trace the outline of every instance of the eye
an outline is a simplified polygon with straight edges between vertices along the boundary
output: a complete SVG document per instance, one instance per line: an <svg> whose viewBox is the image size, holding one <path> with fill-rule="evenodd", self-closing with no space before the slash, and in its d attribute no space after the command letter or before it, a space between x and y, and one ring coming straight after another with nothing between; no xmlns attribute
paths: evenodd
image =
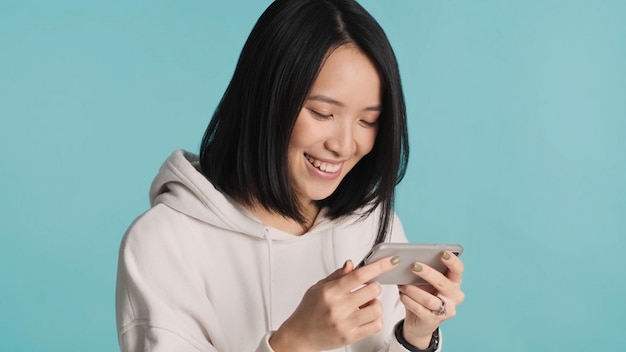
<svg viewBox="0 0 626 352"><path fill-rule="evenodd" d="M321 119L328 119L334 116L331 114L323 114L315 110L309 108L308 110L309 110L314 117Z"/></svg>
<svg viewBox="0 0 626 352"><path fill-rule="evenodd" d="M361 119L363 120L359 120L359 123L364 127L370 128L375 127L378 125L378 120L373 121L369 121L365 120Z"/></svg>

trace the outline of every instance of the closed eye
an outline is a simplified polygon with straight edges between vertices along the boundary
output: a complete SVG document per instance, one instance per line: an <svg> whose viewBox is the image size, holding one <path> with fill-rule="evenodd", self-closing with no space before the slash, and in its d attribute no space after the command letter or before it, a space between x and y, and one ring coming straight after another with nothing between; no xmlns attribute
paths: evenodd
<svg viewBox="0 0 626 352"><path fill-rule="evenodd" d="M334 116L331 114L323 114L319 112L312 109L308 109L312 114L313 115L318 118L323 119L328 119Z"/></svg>
<svg viewBox="0 0 626 352"><path fill-rule="evenodd" d="M372 122L365 120L361 120L359 121L362 126L370 128L372 127L376 127L378 124L378 120Z"/></svg>

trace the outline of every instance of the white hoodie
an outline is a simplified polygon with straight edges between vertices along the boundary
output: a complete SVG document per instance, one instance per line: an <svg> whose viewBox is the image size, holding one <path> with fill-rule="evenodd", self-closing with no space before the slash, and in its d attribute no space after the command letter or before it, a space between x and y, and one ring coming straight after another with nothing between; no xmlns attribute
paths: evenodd
<svg viewBox="0 0 626 352"><path fill-rule="evenodd" d="M301 236L295 236L265 225L228 197L217 190L199 171L198 157L180 150L175 152L165 161L151 187L150 194L151 208L131 225L121 244L117 281L116 308L119 343L122 351L168 351L270 352L269 337L293 312L308 288L340 267L349 259L358 264L372 247L378 225L378 215L374 214L360 221L357 215L335 220L327 219L322 212L309 232ZM393 327L404 317L405 311L399 300L398 287L385 285L380 298L384 308L384 326L382 332L335 351L373 352L378 351L406 351L393 336ZM395 218L391 241L406 242L400 222Z"/></svg>

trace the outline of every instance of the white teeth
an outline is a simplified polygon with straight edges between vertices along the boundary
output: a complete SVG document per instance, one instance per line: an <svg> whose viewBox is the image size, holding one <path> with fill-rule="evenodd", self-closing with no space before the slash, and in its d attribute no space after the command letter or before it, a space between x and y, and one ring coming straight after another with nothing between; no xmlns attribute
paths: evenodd
<svg viewBox="0 0 626 352"><path fill-rule="evenodd" d="M324 172L333 173L338 171L341 165L339 164L333 164L322 162L319 161L315 159L308 155L305 155L308 161L317 168Z"/></svg>

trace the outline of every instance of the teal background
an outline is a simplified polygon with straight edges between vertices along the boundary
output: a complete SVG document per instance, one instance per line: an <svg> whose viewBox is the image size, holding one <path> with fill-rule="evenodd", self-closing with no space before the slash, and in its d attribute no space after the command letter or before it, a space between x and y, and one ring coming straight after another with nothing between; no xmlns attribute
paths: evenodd
<svg viewBox="0 0 626 352"><path fill-rule="evenodd" d="M362 0L362 4L381 22L394 46L401 68L410 121L411 157L408 174L399 188L397 208L411 241L463 243L466 249L464 287L467 297L456 318L444 323L445 351L622 351L626 349L626 289L624 249L626 242L626 62L626 2L602 0L455 1L451 0ZM116 351L114 292L118 245L128 224L148 207L147 189L162 160L176 147L197 151L202 133L230 77L243 42L268 1L12 1L0 0L0 171L2 186L0 209L0 351Z"/></svg>

